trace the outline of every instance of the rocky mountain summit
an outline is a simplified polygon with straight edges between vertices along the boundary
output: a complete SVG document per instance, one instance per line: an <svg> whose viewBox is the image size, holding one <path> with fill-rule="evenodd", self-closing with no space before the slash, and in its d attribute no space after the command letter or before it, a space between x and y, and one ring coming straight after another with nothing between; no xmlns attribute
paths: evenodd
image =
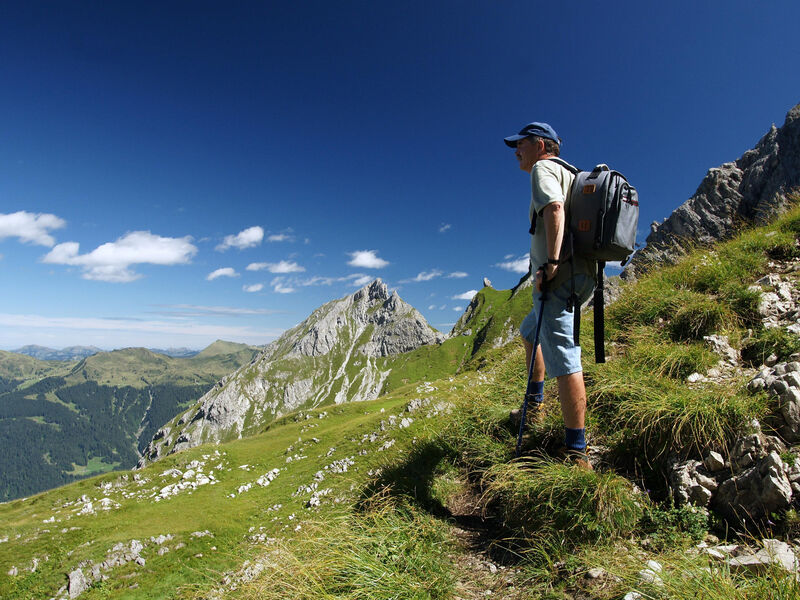
<svg viewBox="0 0 800 600"><path fill-rule="evenodd" d="M394 293L389 294L386 284L377 279L349 296L329 302L316 310L305 320L268 346L252 362L221 380L191 408L160 429L144 452L139 466L163 456L210 441L221 441L238 438L253 432L274 419L297 409L314 407L324 404L370 400L378 397L391 370L381 359L410 351L422 346L441 343L446 337L431 327L420 313Z"/></svg>
<svg viewBox="0 0 800 600"><path fill-rule="evenodd" d="M624 274L628 277L644 270L654 262L671 261L684 254L685 240L704 245L728 238L744 223L763 223L783 211L787 204L787 194L800 186L800 103L788 112L784 125L778 128L773 125L752 150L747 151L737 160L709 170L694 195L681 205L662 223L653 223L645 247L636 253Z"/></svg>

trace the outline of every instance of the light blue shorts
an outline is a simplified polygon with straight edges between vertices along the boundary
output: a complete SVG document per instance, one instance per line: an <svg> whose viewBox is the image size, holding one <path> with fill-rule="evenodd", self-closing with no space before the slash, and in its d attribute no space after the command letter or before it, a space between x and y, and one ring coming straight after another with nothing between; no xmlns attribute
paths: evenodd
<svg viewBox="0 0 800 600"><path fill-rule="evenodd" d="M572 291L570 281L566 280L558 289L548 290L539 338L539 345L542 351L547 377L557 377L582 371L580 346L574 345L574 315L566 309L567 301ZM539 310L542 306L539 292L533 289L533 308L523 321L520 327L521 336L532 344L534 343ZM574 277L574 289L581 306L588 300L594 288L595 279L585 274L577 273Z"/></svg>

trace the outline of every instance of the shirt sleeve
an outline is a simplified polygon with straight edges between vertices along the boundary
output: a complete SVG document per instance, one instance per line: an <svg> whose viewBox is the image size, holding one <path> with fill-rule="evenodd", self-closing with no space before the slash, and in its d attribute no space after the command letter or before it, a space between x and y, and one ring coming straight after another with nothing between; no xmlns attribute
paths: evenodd
<svg viewBox="0 0 800 600"><path fill-rule="evenodd" d="M561 185L556 175L553 171L543 164L537 163L532 170L531 174L532 196L532 204L535 210L536 214L540 215L547 205L554 202L564 202L565 200Z"/></svg>

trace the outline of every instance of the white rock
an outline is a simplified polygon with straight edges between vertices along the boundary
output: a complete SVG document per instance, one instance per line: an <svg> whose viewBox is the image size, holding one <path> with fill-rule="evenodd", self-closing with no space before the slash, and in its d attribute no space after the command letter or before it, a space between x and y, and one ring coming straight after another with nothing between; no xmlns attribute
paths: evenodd
<svg viewBox="0 0 800 600"><path fill-rule="evenodd" d="M713 472L717 472L723 470L725 466L725 461L721 454L715 451L710 451L704 462L705 466L709 471Z"/></svg>
<svg viewBox="0 0 800 600"><path fill-rule="evenodd" d="M82 593L88 589L90 583L85 576L82 569L78 568L68 574L69 581L68 588L69 598L72 599L77 598Z"/></svg>

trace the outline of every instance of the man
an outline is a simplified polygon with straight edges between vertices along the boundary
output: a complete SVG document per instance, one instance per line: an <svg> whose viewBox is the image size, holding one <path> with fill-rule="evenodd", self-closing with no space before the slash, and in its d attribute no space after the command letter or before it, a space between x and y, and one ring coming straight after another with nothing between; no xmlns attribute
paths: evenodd
<svg viewBox="0 0 800 600"><path fill-rule="evenodd" d="M564 457L578 466L591 469L586 453L585 428L586 396L581 361L581 350L573 340L574 316L567 308L571 304L577 312L590 296L594 286L594 262L576 256L569 262L561 247L566 234L565 203L574 178L573 173L555 160L559 155L561 140L549 124L536 122L526 125L518 134L504 138L506 144L514 149L521 170L530 173L532 193L529 214L531 222L531 267L535 274L533 311L524 319L520 329L526 351L526 360L529 370L539 310L544 311L532 376L534 397L528 408L531 421L539 421L542 416L543 389L545 374L557 378L559 398L565 425ZM541 295L543 282L546 282L547 297L542 310ZM512 416L520 417L520 411L512 411Z"/></svg>

